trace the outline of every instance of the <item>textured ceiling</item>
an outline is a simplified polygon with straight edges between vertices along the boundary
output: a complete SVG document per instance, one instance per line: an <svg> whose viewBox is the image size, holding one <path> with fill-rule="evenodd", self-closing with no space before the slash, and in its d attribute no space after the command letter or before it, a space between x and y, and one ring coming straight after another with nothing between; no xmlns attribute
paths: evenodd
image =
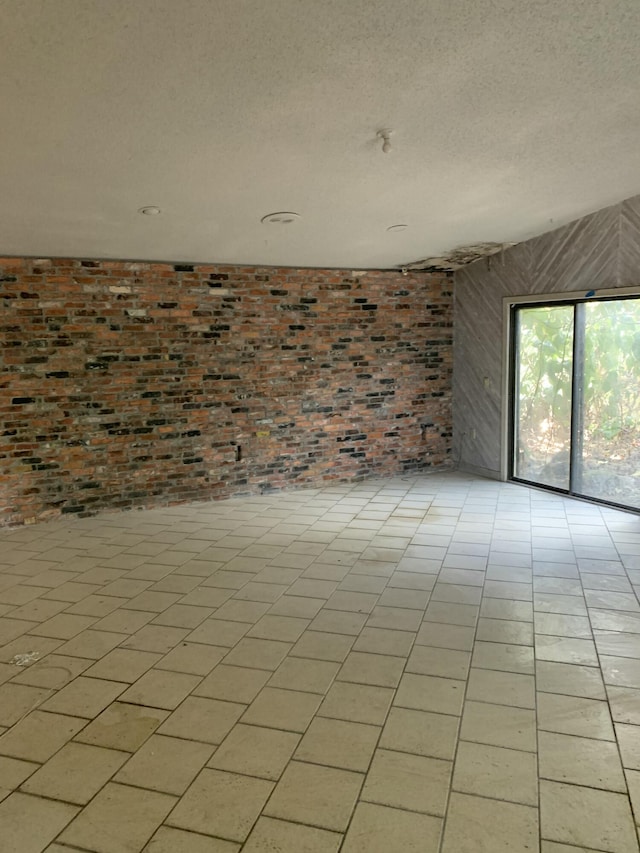
<svg viewBox="0 0 640 853"><path fill-rule="evenodd" d="M636 0L239 0L0 0L0 253L346 267L392 267L435 256L469 244L516 242L640 191L640 2ZM262 225L261 216L281 209L302 215L291 225ZM392 127L392 150L384 155L376 131ZM137 210L148 204L162 208L160 216L141 216ZM396 223L409 226L396 233L385 230Z"/></svg>

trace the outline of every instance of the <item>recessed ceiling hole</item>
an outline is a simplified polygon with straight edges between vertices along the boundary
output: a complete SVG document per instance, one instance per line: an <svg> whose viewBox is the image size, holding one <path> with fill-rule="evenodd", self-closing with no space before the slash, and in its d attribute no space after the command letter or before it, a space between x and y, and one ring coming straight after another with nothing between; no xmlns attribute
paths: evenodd
<svg viewBox="0 0 640 853"><path fill-rule="evenodd" d="M261 222L265 224L287 225L294 222L300 218L300 214L288 211L282 211L278 212L273 212L262 217Z"/></svg>

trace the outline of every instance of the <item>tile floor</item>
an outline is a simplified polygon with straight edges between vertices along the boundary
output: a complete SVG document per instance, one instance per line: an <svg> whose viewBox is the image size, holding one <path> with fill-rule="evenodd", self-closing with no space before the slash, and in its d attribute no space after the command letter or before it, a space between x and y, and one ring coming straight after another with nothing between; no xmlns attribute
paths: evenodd
<svg viewBox="0 0 640 853"><path fill-rule="evenodd" d="M640 518L510 484L451 474L369 481L354 485L55 522L0 533L0 847L4 853L139 853L536 853L638 853L640 802Z"/></svg>

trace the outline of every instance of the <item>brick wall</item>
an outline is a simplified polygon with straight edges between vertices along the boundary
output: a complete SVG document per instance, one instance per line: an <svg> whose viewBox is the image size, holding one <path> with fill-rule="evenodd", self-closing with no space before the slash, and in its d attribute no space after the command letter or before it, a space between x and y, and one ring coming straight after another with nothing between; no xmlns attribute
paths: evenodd
<svg viewBox="0 0 640 853"><path fill-rule="evenodd" d="M88 513L104 507L128 508L409 471L445 465L450 457L451 281L445 274L285 269L64 260L30 260L0 259L0 525L45 518L62 513Z"/></svg>

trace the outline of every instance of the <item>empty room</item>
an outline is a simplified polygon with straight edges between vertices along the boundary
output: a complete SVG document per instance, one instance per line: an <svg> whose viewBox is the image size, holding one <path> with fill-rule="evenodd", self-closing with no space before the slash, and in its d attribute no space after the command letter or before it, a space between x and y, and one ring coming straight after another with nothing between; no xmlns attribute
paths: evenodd
<svg viewBox="0 0 640 853"><path fill-rule="evenodd" d="M0 0L0 853L640 853L640 3L627 0Z"/></svg>

